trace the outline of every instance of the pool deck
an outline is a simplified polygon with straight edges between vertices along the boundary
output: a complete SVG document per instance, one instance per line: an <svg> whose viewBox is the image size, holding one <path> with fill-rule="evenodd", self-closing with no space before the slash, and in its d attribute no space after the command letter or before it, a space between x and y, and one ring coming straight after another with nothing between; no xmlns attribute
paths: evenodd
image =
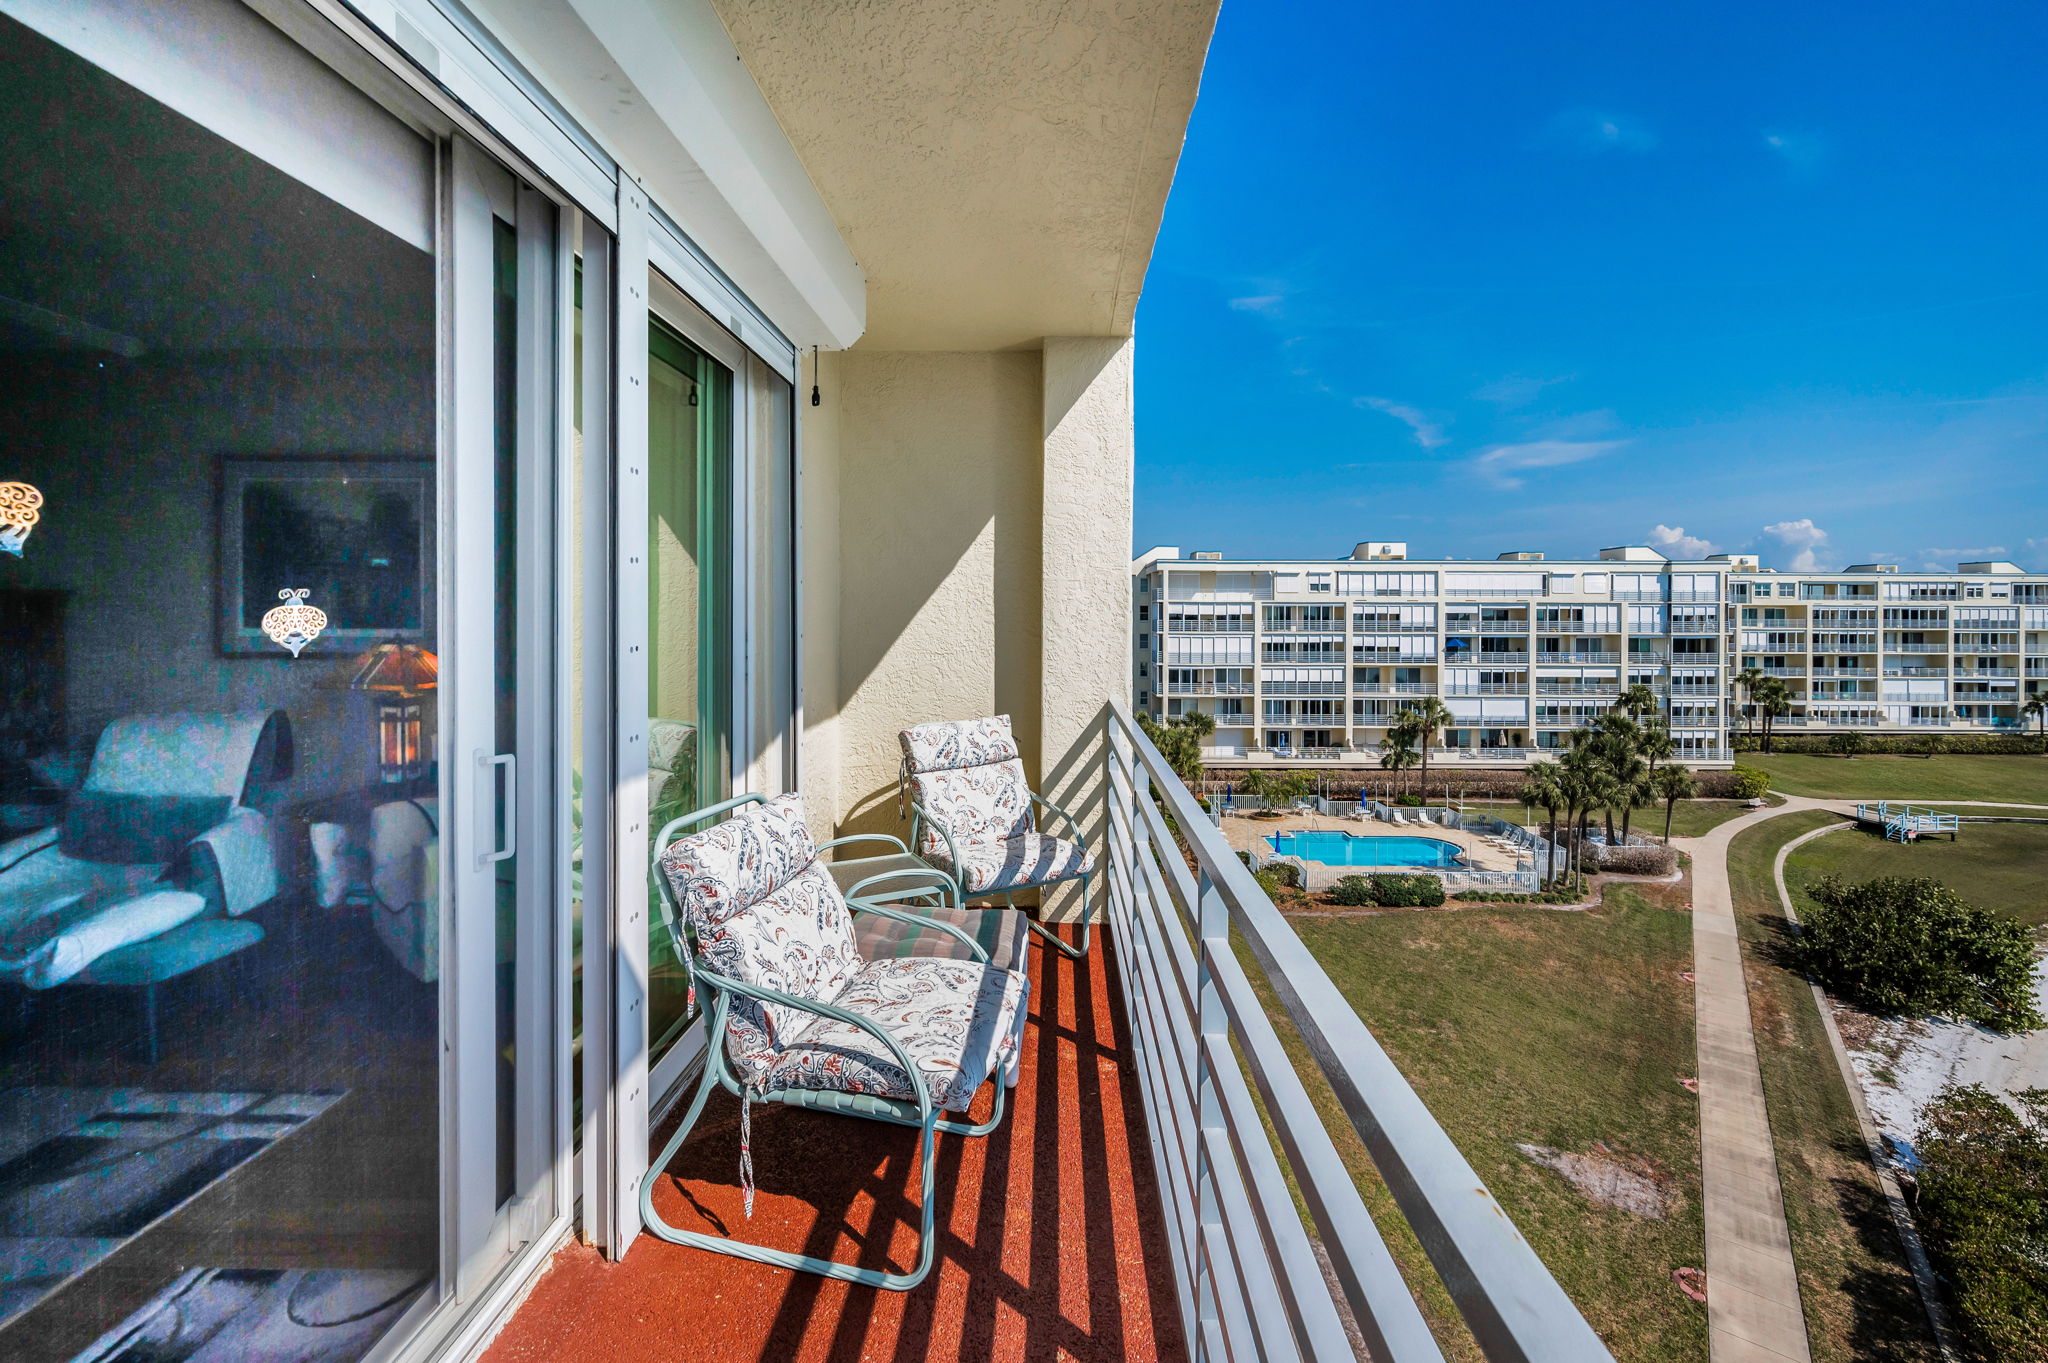
<svg viewBox="0 0 2048 1363"><path fill-rule="evenodd" d="M1378 819L1343 818L1311 813L1288 813L1275 820L1225 813L1220 829L1233 849L1246 850L1272 834L1296 831L1340 831L1363 836L1384 837L1421 837L1452 843L1463 849L1467 861L1474 869L1511 871L1517 869L1516 858L1476 835L1460 830L1410 824L1397 825ZM1340 868L1340 874L1350 874L1354 868Z"/></svg>

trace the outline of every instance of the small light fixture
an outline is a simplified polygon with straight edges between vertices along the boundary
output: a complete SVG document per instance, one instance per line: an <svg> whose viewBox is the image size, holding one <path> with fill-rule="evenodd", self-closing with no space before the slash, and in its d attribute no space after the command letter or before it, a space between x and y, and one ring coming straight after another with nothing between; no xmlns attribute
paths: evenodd
<svg viewBox="0 0 2048 1363"><path fill-rule="evenodd" d="M44 503L44 496L35 486L22 482L0 482L0 551L21 558L26 539L40 518L40 510Z"/></svg>
<svg viewBox="0 0 2048 1363"><path fill-rule="evenodd" d="M261 627L266 635L297 658L305 647L313 643L326 628L328 622L325 611L305 603L311 589L303 588L293 589L285 588L278 593L280 600L287 603L270 609L261 619Z"/></svg>
<svg viewBox="0 0 2048 1363"><path fill-rule="evenodd" d="M379 772L381 782L392 785L420 778L427 769L426 752L431 745L425 726L421 694L436 689L438 682L438 658L434 653L416 644L388 641L374 646L360 658L350 688L380 694L377 709Z"/></svg>

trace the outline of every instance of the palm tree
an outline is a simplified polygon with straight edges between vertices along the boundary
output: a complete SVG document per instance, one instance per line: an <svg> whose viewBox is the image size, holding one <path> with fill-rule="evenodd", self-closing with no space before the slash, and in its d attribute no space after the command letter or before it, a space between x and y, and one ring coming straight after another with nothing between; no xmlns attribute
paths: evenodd
<svg viewBox="0 0 2048 1363"><path fill-rule="evenodd" d="M1765 674L1756 666L1745 666L1733 679L1736 685L1742 689L1745 699L1743 708L1744 734L1749 734L1752 706L1758 686L1766 679Z"/></svg>
<svg viewBox="0 0 2048 1363"><path fill-rule="evenodd" d="M1673 814L1678 800L1693 798L1697 793L1697 785L1688 769L1682 765L1672 764L1659 768L1654 774L1652 781L1656 797L1664 802L1666 809L1664 836L1667 844L1670 838Z"/></svg>
<svg viewBox="0 0 2048 1363"><path fill-rule="evenodd" d="M1190 711L1167 718L1163 723L1142 712L1137 715L1139 727L1158 749L1174 772L1192 792L1198 789L1203 775L1202 740L1215 733L1216 725L1213 716L1201 711Z"/></svg>
<svg viewBox="0 0 2048 1363"><path fill-rule="evenodd" d="M1655 712L1658 707L1657 698L1649 686L1641 683L1633 683L1623 691L1612 708L1639 722Z"/></svg>
<svg viewBox="0 0 2048 1363"><path fill-rule="evenodd" d="M1579 881L1583 885L1583 853L1592 812L1606 802L1611 783L1588 729L1574 731L1574 744L1558 762L1567 815L1567 824L1572 828L1573 844L1570 857L1577 869Z"/></svg>
<svg viewBox="0 0 2048 1363"><path fill-rule="evenodd" d="M1382 768L1396 773L1395 784L1397 795L1400 782L1398 773L1426 761L1426 757L1415 749L1416 732L1404 718L1398 718L1390 728L1382 744L1379 764ZM1409 712L1403 711L1403 717Z"/></svg>
<svg viewBox="0 0 2048 1363"><path fill-rule="evenodd" d="M1543 880L1546 885L1553 883L1556 875L1557 813L1564 800L1558 764L1548 760L1532 763L1527 770L1525 779L1518 793L1524 804L1544 809L1548 821L1549 835L1546 841L1546 865Z"/></svg>
<svg viewBox="0 0 2048 1363"><path fill-rule="evenodd" d="M1648 764L1642 754L1646 736L1644 727L1617 708L1596 721L1590 743L1607 778L1609 803L1604 813L1608 845L1615 845L1614 809L1617 804L1622 809L1621 840L1626 842L1632 809L1647 798Z"/></svg>
<svg viewBox="0 0 2048 1363"><path fill-rule="evenodd" d="M1767 754L1771 752L1774 733L1774 720L1789 713L1791 698L1789 690L1782 679L1775 677L1765 677L1751 690L1762 715L1762 750Z"/></svg>
<svg viewBox="0 0 2048 1363"><path fill-rule="evenodd" d="M1409 727L1421 752L1420 784L1425 801L1427 797L1428 765L1428 754L1441 730L1454 722L1454 717L1439 697L1426 696L1404 708L1397 717L1397 724Z"/></svg>
<svg viewBox="0 0 2048 1363"><path fill-rule="evenodd" d="M2038 722L2042 738L2048 741L2048 694L2037 693L2029 697L2020 707L2021 711L2022 725L2029 716ZM2044 754L2048 754L2048 742L2044 742L2043 749Z"/></svg>
<svg viewBox="0 0 2048 1363"><path fill-rule="evenodd" d="M1638 749L1653 775L1660 763L1670 761L1676 754L1676 749L1667 720L1660 716L1651 720L1645 725L1638 743Z"/></svg>

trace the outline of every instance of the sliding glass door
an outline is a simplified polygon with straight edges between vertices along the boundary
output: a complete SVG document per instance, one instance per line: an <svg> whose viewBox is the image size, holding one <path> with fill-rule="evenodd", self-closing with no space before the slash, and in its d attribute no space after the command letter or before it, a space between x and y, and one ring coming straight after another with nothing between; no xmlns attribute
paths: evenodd
<svg viewBox="0 0 2048 1363"><path fill-rule="evenodd" d="M648 827L656 831L678 815L725 798L731 793L733 688L733 476L735 421L735 348L678 299L671 298L649 318L648 388ZM658 1097L667 1077L664 1064L694 1016L687 977L650 886L648 1034L653 1091Z"/></svg>

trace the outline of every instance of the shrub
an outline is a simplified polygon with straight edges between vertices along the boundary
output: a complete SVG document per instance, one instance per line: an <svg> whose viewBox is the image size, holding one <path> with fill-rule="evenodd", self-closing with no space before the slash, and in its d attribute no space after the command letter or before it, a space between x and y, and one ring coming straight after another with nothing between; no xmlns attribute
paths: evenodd
<svg viewBox="0 0 2048 1363"><path fill-rule="evenodd" d="M1276 895L1282 889L1299 889L1302 882L1301 869L1291 862L1272 862L1255 873L1255 878L1270 897Z"/></svg>
<svg viewBox="0 0 2048 1363"><path fill-rule="evenodd" d="M1605 872L1634 875L1662 876L1671 874L1676 868L1676 852L1666 845L1644 846L1631 845L1608 849L1600 856L1600 869Z"/></svg>
<svg viewBox="0 0 2048 1363"><path fill-rule="evenodd" d="M1398 796L1394 802L1397 806L1406 807L1422 807L1426 802L1419 794L1407 793Z"/></svg>
<svg viewBox="0 0 2048 1363"><path fill-rule="evenodd" d="M1389 907L1437 907L1446 901L1442 880L1428 874L1376 873L1370 877L1371 894L1379 905Z"/></svg>
<svg viewBox="0 0 2048 1363"><path fill-rule="evenodd" d="M2032 1089L2013 1094L2018 1113L1981 1085L1945 1088L1925 1111L1915 1151L1921 1162L1915 1218L1946 1281L1961 1325L1981 1357L2002 1362L2048 1358L2048 1279L2041 1271L2041 1246L2048 1243L2048 1090Z"/></svg>
<svg viewBox="0 0 2048 1363"><path fill-rule="evenodd" d="M1938 740L1916 735L1866 735L1859 751L1871 755L1928 755L1935 752L1963 755L2038 755L2048 750L2039 734L2005 733L1939 735ZM1840 735L1805 734L1789 735L1773 735L1773 750L1780 754L1821 754L1841 751L1838 742ZM1732 746L1739 752L1760 751L1760 739L1755 735L1736 735Z"/></svg>
<svg viewBox="0 0 2048 1363"><path fill-rule="evenodd" d="M1330 892L1331 901L1339 906L1356 907L1374 906L1379 902L1375 897L1372 885L1366 876L1353 874L1342 877L1336 881Z"/></svg>
<svg viewBox="0 0 2048 1363"><path fill-rule="evenodd" d="M1769 773L1757 768L1738 765L1732 771L1736 799L1759 799L1769 792L1771 778Z"/></svg>
<svg viewBox="0 0 2048 1363"><path fill-rule="evenodd" d="M1882 877L1853 886L1829 875L1806 892L1821 907L1808 918L1793 950L1800 966L1829 989L1871 1011L1915 1017L1947 1015L2000 1031L2032 1030L2048 1024L2035 1007L2032 994L2033 942L2025 925L1967 903L1939 881L1929 878Z"/></svg>

